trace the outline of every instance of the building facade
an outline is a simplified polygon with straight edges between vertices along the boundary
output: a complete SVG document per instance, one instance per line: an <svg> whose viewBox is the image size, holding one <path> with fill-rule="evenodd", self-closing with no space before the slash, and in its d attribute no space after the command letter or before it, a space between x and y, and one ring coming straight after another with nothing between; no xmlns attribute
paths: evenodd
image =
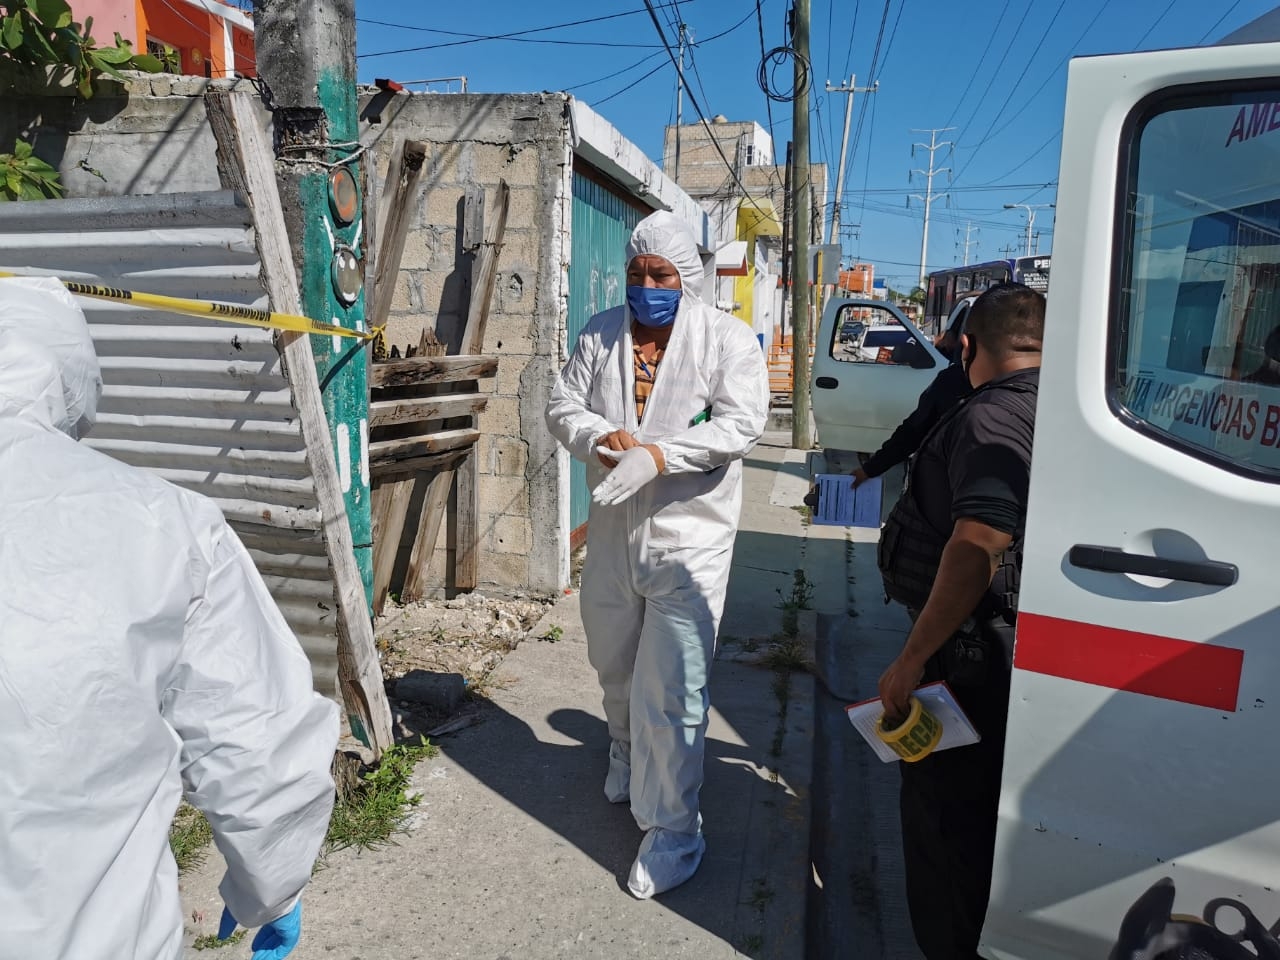
<svg viewBox="0 0 1280 960"><path fill-rule="evenodd" d="M219 0L77 0L74 13L80 22L93 17L93 34L101 42L110 38L117 32L132 43L136 52L147 51L163 59L172 50L171 72L210 78L255 77L254 30L251 14L237 5Z"/></svg>
<svg viewBox="0 0 1280 960"><path fill-rule="evenodd" d="M510 187L510 203L496 286L482 350L500 361L486 409L478 418L479 582L485 588L553 594L569 585L571 548L585 525L589 493L583 466L571 460L546 429L543 414L556 376L591 314L624 302L624 245L634 223L656 209L670 210L690 224L711 274L715 247L703 207L679 188L634 144L588 106L564 94L498 95L390 93L368 87L360 91L361 141L367 151L367 210L375 211L390 161L400 140L422 140L429 149L420 193L415 197L386 331L390 345L417 344L425 326L447 344L456 340L466 315L471 270L458 254L467 191L482 187L490 210L502 180ZM29 136L36 154L59 169L71 198L205 194L221 187L203 96L209 88L254 92L248 83L134 74L125 85L100 91L89 107L67 90L6 89L0 75L0 141ZM452 548L443 535L431 560L431 584L445 590ZM155 277L130 280L140 289L154 289ZM84 171L80 159L93 157L97 174ZM111 263L80 272L110 275ZM26 245L35 251L42 241L37 232Z"/></svg>
<svg viewBox="0 0 1280 960"><path fill-rule="evenodd" d="M719 115L708 124L710 131L700 123L666 127L662 170L706 209L717 252L717 305L751 325L762 341L769 344L782 329L787 292L781 288L783 220L787 211L785 162L779 163L770 133L756 121L732 122ZM826 210L827 172L825 163L810 165L811 243L819 240Z"/></svg>

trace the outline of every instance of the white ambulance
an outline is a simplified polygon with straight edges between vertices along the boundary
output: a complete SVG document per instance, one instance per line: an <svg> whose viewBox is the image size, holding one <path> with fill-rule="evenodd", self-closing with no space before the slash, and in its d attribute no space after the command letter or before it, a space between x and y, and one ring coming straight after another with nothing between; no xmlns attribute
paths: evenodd
<svg viewBox="0 0 1280 960"><path fill-rule="evenodd" d="M1260 940L1280 917L1280 306L1280 42L1077 59L1070 64L1047 324L993 888L981 953L997 960L1096 960L1107 957L1280 956L1280 946ZM1241 952L1165 953L1165 949L1214 926ZM1119 946L1121 922L1142 898Z"/></svg>

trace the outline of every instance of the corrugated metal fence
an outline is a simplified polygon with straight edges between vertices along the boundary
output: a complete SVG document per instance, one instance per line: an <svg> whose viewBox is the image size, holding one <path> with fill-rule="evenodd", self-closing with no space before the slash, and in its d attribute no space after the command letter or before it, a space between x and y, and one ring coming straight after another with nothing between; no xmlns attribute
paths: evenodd
<svg viewBox="0 0 1280 960"><path fill-rule="evenodd" d="M625 247L632 231L645 214L597 181L575 170L573 179L570 265L569 269L568 336L570 350L576 345L577 338L591 316L603 310L620 305L625 301ZM586 523L590 499L584 464L574 459L571 466L570 481L570 530L576 530Z"/></svg>
<svg viewBox="0 0 1280 960"><path fill-rule="evenodd" d="M270 331L85 299L83 303L103 369L104 391L97 425L86 440L94 448L213 498L231 520L311 660L317 691L336 698L336 613L317 499L288 382ZM153 293L266 307L250 213L230 192L0 204L0 269L49 274Z"/></svg>

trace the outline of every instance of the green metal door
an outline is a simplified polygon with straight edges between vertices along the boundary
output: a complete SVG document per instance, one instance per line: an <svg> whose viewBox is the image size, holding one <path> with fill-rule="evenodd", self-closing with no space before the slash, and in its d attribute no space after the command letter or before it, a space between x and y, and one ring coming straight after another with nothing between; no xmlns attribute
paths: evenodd
<svg viewBox="0 0 1280 960"><path fill-rule="evenodd" d="M573 178L572 223L569 273L568 332L570 350L575 346L579 334L594 314L623 303L625 298L625 246L634 227L645 216L607 187L575 171ZM575 460L571 467L570 529L577 530L586 523L590 498L584 464Z"/></svg>

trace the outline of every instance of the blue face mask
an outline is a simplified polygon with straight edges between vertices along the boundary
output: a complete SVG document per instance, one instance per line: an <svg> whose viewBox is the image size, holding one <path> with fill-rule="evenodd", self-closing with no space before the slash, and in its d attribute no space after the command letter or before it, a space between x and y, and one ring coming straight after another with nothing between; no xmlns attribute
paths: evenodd
<svg viewBox="0 0 1280 960"><path fill-rule="evenodd" d="M628 285L626 289L627 303L638 322L646 326L655 327L663 327L671 325L675 320L683 291L632 285Z"/></svg>

